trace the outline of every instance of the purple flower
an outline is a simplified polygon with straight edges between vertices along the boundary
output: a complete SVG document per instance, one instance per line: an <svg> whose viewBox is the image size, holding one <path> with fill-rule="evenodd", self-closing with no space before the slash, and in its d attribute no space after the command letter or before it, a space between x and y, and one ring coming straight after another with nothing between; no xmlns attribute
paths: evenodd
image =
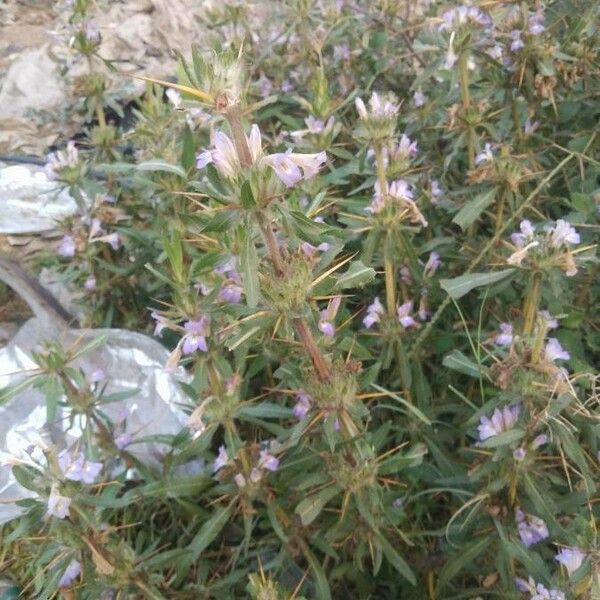
<svg viewBox="0 0 600 600"><path fill-rule="evenodd" d="M361 120L365 120L370 119L378 121L391 119L395 117L399 109L398 105L390 99L383 99L377 92L373 92L369 102L369 108L368 112L363 100L357 97L355 100L355 105L358 113Z"/></svg>
<svg viewBox="0 0 600 600"><path fill-rule="evenodd" d="M524 460L526 456L526 452L524 448L520 447L516 449L515 449L513 453L513 455L514 459L520 462Z"/></svg>
<svg viewBox="0 0 600 600"><path fill-rule="evenodd" d="M76 560L72 560L67 567L58 583L58 587L61 588L70 586L77 578L81 572L81 567L80 563Z"/></svg>
<svg viewBox="0 0 600 600"><path fill-rule="evenodd" d="M236 304L240 303L242 294L243 292L243 288L235 283L225 283L221 289L218 295L218 300L232 304Z"/></svg>
<svg viewBox="0 0 600 600"><path fill-rule="evenodd" d="M570 353L563 349L558 339L554 338L549 338L544 351L544 356L547 361L552 362L559 360L570 360Z"/></svg>
<svg viewBox="0 0 600 600"><path fill-rule="evenodd" d="M234 480L236 484L237 484L239 488L242 488L246 486L246 482L245 478L242 473L238 473L234 476Z"/></svg>
<svg viewBox="0 0 600 600"><path fill-rule="evenodd" d="M154 311L152 311L151 316L156 322L154 331L152 335L160 337L164 328L166 327L166 318Z"/></svg>
<svg viewBox="0 0 600 600"><path fill-rule="evenodd" d="M534 515L528 514L527 515L520 509L515 510L515 515L518 530L521 540L525 546L529 547L549 537L549 532L546 523L540 518Z"/></svg>
<svg viewBox="0 0 600 600"><path fill-rule="evenodd" d="M378 297L376 297L372 303L367 307L367 313L363 320L363 324L367 329L371 328L374 324L379 322L381 317L385 312L385 310Z"/></svg>
<svg viewBox="0 0 600 600"><path fill-rule="evenodd" d="M482 442L490 438L513 428L517 420L520 413L520 404L514 404L500 409L496 408L493 413L491 419L483 415L480 419L480 425L478 426L479 438Z"/></svg>
<svg viewBox="0 0 600 600"><path fill-rule="evenodd" d="M426 264L425 265L423 273L425 277L432 277L441 265L440 255L437 252L433 251L430 255Z"/></svg>
<svg viewBox="0 0 600 600"><path fill-rule="evenodd" d="M300 250L309 258L313 256L318 251L324 252L330 249L330 244L326 242L323 242L316 247L308 242L303 242L300 246Z"/></svg>
<svg viewBox="0 0 600 600"><path fill-rule="evenodd" d="M63 169L75 167L79 163L78 151L73 141L68 141L65 151L58 151L51 153L47 156L47 161L44 170L47 177L51 180L55 180L59 178L59 171Z"/></svg>
<svg viewBox="0 0 600 600"><path fill-rule="evenodd" d="M546 325L547 329L554 329L558 328L559 324L558 325L558 320L554 317L546 310L541 310L540 313L544 320Z"/></svg>
<svg viewBox="0 0 600 600"><path fill-rule="evenodd" d="M558 219L555 224L554 228L549 228L550 236L550 245L554 248L558 248L561 246L571 244L575 245L580 243L580 237L576 230L567 222L562 219Z"/></svg>
<svg viewBox="0 0 600 600"><path fill-rule="evenodd" d="M533 15L528 18L529 33L534 36L539 35L545 31L545 27L543 24L544 17L543 13L538 11Z"/></svg>
<svg viewBox="0 0 600 600"><path fill-rule="evenodd" d="M317 175L320 168L327 160L326 153L322 152L314 154L303 154L293 153L290 149L284 153L280 153L269 155L266 160L268 164L272 167L279 178L287 187L294 187L302 178L309 179Z"/></svg>
<svg viewBox="0 0 600 600"><path fill-rule="evenodd" d="M56 484L52 486L50 495L47 502L47 515L63 519L70 515L70 509L71 499L60 494L58 490L58 486Z"/></svg>
<svg viewBox="0 0 600 600"><path fill-rule="evenodd" d="M96 287L96 278L92 275L90 275L86 280L84 284L84 288L85 290L90 292L95 291Z"/></svg>
<svg viewBox="0 0 600 600"><path fill-rule="evenodd" d="M530 221L525 219L520 224L520 232L516 232L511 235L511 240L516 247L521 248L525 247L528 243L532 241L535 234L534 228Z"/></svg>
<svg viewBox="0 0 600 600"><path fill-rule="evenodd" d="M114 440L115 445L119 450L123 450L126 447L131 444L133 440L133 436L129 433L123 432L116 436Z"/></svg>
<svg viewBox="0 0 600 600"><path fill-rule="evenodd" d="M184 335L183 340L182 350L184 354L190 354L198 350L205 352L209 351L206 341L206 337L209 333L209 318L207 315L203 315L197 320L193 321L189 321L184 324L184 329L188 332Z"/></svg>
<svg viewBox="0 0 600 600"><path fill-rule="evenodd" d="M103 380L107 377L106 373L103 369L99 368L93 371L90 376L90 380L92 383L96 383Z"/></svg>
<svg viewBox="0 0 600 600"><path fill-rule="evenodd" d="M89 23L85 24L84 33L85 38L88 42L95 43L99 43L101 40L101 35L99 30L96 24L92 22L87 22Z"/></svg>
<svg viewBox="0 0 600 600"><path fill-rule="evenodd" d="M279 467L279 459L268 452L269 451L265 449L260 451L260 456L258 466L267 470L273 472L277 471Z"/></svg>
<svg viewBox="0 0 600 600"><path fill-rule="evenodd" d="M121 245L121 238L119 234L120 233L114 232L112 233L107 235L102 238L103 240L104 241L110 244L113 250L118 250Z"/></svg>
<svg viewBox="0 0 600 600"><path fill-rule="evenodd" d="M475 164L478 165L484 162L490 162L494 160L494 156L491 144L489 142L485 144L484 151L475 156Z"/></svg>
<svg viewBox="0 0 600 600"><path fill-rule="evenodd" d="M510 35L512 40L510 47L511 52L516 52L524 47L524 43L521 37L521 32L517 30L510 31Z"/></svg>
<svg viewBox="0 0 600 600"><path fill-rule="evenodd" d="M397 307L397 316L402 326L406 329L417 326L417 322L415 320L410 314L413 309L413 301L409 301Z"/></svg>
<svg viewBox="0 0 600 600"><path fill-rule="evenodd" d="M293 409L293 413L295 417L299 420L303 420L309 411L310 411L312 403L312 398L305 391L301 389L296 395L296 402Z"/></svg>
<svg viewBox="0 0 600 600"><path fill-rule="evenodd" d="M229 459L226 448L223 444L219 448L218 454L213 464L213 473L217 472L226 465L229 463Z"/></svg>
<svg viewBox="0 0 600 600"><path fill-rule="evenodd" d="M579 569L587 555L575 546L571 548L563 548L554 558L563 565L567 570L569 577L573 576L573 573Z"/></svg>
<svg viewBox="0 0 600 600"><path fill-rule="evenodd" d="M413 96L413 101L414 105L418 108L423 106L426 102L427 100L427 96L425 95L420 91L415 91L414 95Z"/></svg>
<svg viewBox="0 0 600 600"><path fill-rule="evenodd" d="M87 461L82 453L73 454L72 452L65 450L58 456L58 465L67 480L80 481L83 483L90 484L94 483L102 468L102 463Z"/></svg>
<svg viewBox="0 0 600 600"><path fill-rule="evenodd" d="M327 308L321 311L318 327L321 332L328 337L334 338L336 329L333 323L341 302L341 296L336 296L330 299Z"/></svg>
<svg viewBox="0 0 600 600"><path fill-rule="evenodd" d="M531 447L533 450L537 449L548 442L548 436L545 434L541 434L535 437L531 445Z"/></svg>
<svg viewBox="0 0 600 600"><path fill-rule="evenodd" d="M285 78L282 82L281 87L281 91L284 93L290 93L295 89L293 84L292 84L290 80L286 79Z"/></svg>
<svg viewBox="0 0 600 600"><path fill-rule="evenodd" d="M501 332L495 336L494 340L496 345L503 346L510 346L513 341L513 329L512 324L508 323L500 323L499 327Z"/></svg>
<svg viewBox="0 0 600 600"><path fill-rule="evenodd" d="M319 134L323 132L325 128L325 124L323 120L315 118L311 114L305 119L305 123L310 134Z"/></svg>
<svg viewBox="0 0 600 600"><path fill-rule="evenodd" d="M62 239L58 247L57 251L60 256L65 257L74 257L76 249L75 242L72 236L66 234Z"/></svg>
<svg viewBox="0 0 600 600"><path fill-rule="evenodd" d="M432 178L431 183L431 195L432 197L431 201L434 205L438 203L443 195L443 191L438 180Z"/></svg>
<svg viewBox="0 0 600 600"><path fill-rule="evenodd" d="M252 483L258 483L262 478L262 474L261 470L257 467L253 467L251 470L249 478Z"/></svg>
<svg viewBox="0 0 600 600"><path fill-rule="evenodd" d="M527 581L521 578L515 578L515 585L519 591L529 593L530 595L530 600L565 600L565 596L561 591L553 589L549 590L540 583L536 583L534 579L530 576Z"/></svg>
<svg viewBox="0 0 600 600"><path fill-rule="evenodd" d="M202 169L208 164L213 162L212 156L212 152L210 150L206 150L196 155L196 165L197 169Z"/></svg>

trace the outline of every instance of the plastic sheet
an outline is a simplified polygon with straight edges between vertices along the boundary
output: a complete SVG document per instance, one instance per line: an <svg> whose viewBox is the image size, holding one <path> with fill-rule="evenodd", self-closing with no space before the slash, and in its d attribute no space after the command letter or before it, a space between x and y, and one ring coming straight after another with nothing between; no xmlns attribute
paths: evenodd
<svg viewBox="0 0 600 600"><path fill-rule="evenodd" d="M107 394L138 389L138 394L124 400L104 404L101 409L113 420L118 421L125 408L129 413L124 431L135 439L158 434L178 434L186 424L187 416L179 407L190 402L176 382L186 377L183 370L173 374L163 371L169 352L155 340L143 334L119 329L67 330L52 333L39 319L31 319L23 325L12 341L4 348L0 349L0 389L18 382L28 376L27 371L37 367L30 353L45 340L58 339L65 348L82 348L100 336L105 338L104 344L69 363L89 375L100 369L106 373ZM46 397L38 390L29 388L12 398L7 404L0 406L0 465L10 456L28 460L32 445L55 446L60 450L71 445L81 434L81 422L71 419L69 410L59 408L54 423L46 423ZM0 523L13 519L22 512L14 502L32 496L32 492L24 488L14 479L9 465L0 466ZM153 441L130 444L126 450L146 464L158 467L167 446Z"/></svg>

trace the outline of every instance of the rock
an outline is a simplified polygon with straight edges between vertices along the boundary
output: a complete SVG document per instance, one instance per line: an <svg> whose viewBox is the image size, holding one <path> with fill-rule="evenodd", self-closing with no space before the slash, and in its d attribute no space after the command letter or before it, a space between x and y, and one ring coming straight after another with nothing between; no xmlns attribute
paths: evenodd
<svg viewBox="0 0 600 600"><path fill-rule="evenodd" d="M0 234L21 234L48 231L56 228L57 221L75 213L78 205L65 189L60 189L55 182L49 180L41 167L14 165L0 168Z"/></svg>

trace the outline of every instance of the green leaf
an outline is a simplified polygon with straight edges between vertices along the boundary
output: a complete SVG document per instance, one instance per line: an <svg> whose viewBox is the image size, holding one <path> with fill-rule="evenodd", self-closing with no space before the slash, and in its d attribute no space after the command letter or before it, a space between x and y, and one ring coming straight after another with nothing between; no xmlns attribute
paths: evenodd
<svg viewBox="0 0 600 600"><path fill-rule="evenodd" d="M480 446L486 448L494 448L507 445L513 442L520 440L524 436L524 431L520 429L510 429L512 430L505 431L489 438L484 441L479 443Z"/></svg>
<svg viewBox="0 0 600 600"><path fill-rule="evenodd" d="M330 485L316 493L303 499L296 507L295 512L300 518L303 525L306 526L313 522L318 516L327 503L336 496L339 492L338 488L334 485Z"/></svg>
<svg viewBox="0 0 600 600"><path fill-rule="evenodd" d="M359 260L351 263L347 271L338 278L334 287L335 290L339 290L356 287L361 287L372 281L375 277L375 271L372 267L367 267Z"/></svg>
<svg viewBox="0 0 600 600"><path fill-rule="evenodd" d="M513 268L487 273L471 273L450 279L442 279L440 282L441 287L454 299L459 299L470 291L475 288L493 284L498 282L512 275L517 270Z"/></svg>
<svg viewBox="0 0 600 600"><path fill-rule="evenodd" d="M466 202L452 220L452 222L460 226L464 232L470 225L474 223L484 210L491 204L494 199L496 189L491 189Z"/></svg>
<svg viewBox="0 0 600 600"><path fill-rule="evenodd" d="M454 350L443 358L442 364L448 368L469 376L476 378L478 378L486 373L485 367L479 365L472 360L459 350Z"/></svg>
<svg viewBox="0 0 600 600"><path fill-rule="evenodd" d="M239 230L242 240L240 258L241 275L244 285L245 294L248 306L253 307L257 306L259 297L258 276L258 256L251 232L251 230L247 232L240 228Z"/></svg>
<svg viewBox="0 0 600 600"><path fill-rule="evenodd" d="M414 587L417 583L416 578L412 570L408 564L383 535L377 533L377 538L378 542L381 547L386 558L400 574L408 580Z"/></svg>
<svg viewBox="0 0 600 600"><path fill-rule="evenodd" d="M234 510L235 505L235 501L232 500L228 505L220 508L205 522L198 533L190 543L188 549L193 553L196 558L213 542L229 520Z"/></svg>
<svg viewBox="0 0 600 600"><path fill-rule="evenodd" d="M188 125L186 125L184 130L183 137L181 163L185 171L189 171L195 166L196 156L196 150L194 137Z"/></svg>
<svg viewBox="0 0 600 600"><path fill-rule="evenodd" d="M473 561L482 554L491 541L491 537L485 537L468 544L460 548L460 552L458 552L447 561L441 570L438 578L435 597L440 598L445 597L439 594L443 590L450 580L467 566L474 568Z"/></svg>
<svg viewBox="0 0 600 600"><path fill-rule="evenodd" d="M409 402L392 392L378 385L373 383L371 386L379 391L384 393L404 406L408 411L413 413L417 418L427 425L431 425L430 420L425 416L423 412Z"/></svg>
<svg viewBox="0 0 600 600"><path fill-rule="evenodd" d="M242 185L240 191L241 199L241 203L244 208L249 209L256 208L257 204L253 194L251 186L249 181L245 180Z"/></svg>
<svg viewBox="0 0 600 600"><path fill-rule="evenodd" d="M23 379L16 383L6 386L0 390L0 406L8 401L40 380L41 376L37 374L36 376L23 378Z"/></svg>
<svg viewBox="0 0 600 600"><path fill-rule="evenodd" d="M310 567L314 580L316 591L316 598L319 600L331 600L331 593L326 575L320 563L306 545L303 545L303 553Z"/></svg>
<svg viewBox="0 0 600 600"><path fill-rule="evenodd" d="M176 175L182 178L186 178L186 173L182 167L161 161L157 160L151 160L137 164L137 171L148 172L164 172Z"/></svg>

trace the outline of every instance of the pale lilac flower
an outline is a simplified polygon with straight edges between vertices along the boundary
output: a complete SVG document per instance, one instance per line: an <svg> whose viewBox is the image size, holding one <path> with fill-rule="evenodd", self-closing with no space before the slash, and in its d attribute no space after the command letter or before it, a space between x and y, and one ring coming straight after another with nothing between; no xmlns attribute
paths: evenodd
<svg viewBox="0 0 600 600"><path fill-rule="evenodd" d="M121 245L121 238L118 232L114 232L98 239L106 242L110 244L113 250L118 250Z"/></svg>
<svg viewBox="0 0 600 600"><path fill-rule="evenodd" d="M450 37L449 45L443 65L444 69L448 70L452 69L458 60L458 56L454 50L453 43L455 35L453 31Z"/></svg>
<svg viewBox="0 0 600 600"><path fill-rule="evenodd" d="M120 450L122 450L132 443L133 437L130 433L123 432L116 436L114 440L115 446Z"/></svg>
<svg viewBox="0 0 600 600"><path fill-rule="evenodd" d="M249 478L252 483L258 483L262 478L262 474L261 470L257 467L253 467L251 470Z"/></svg>
<svg viewBox="0 0 600 600"><path fill-rule="evenodd" d="M491 144L489 142L485 144L484 151L476 155L475 160L475 164L478 165L484 162L494 161L494 156Z"/></svg>
<svg viewBox="0 0 600 600"><path fill-rule="evenodd" d="M400 268L400 280L404 283L408 285L412 282L412 278L410 270L406 265L402 265Z"/></svg>
<svg viewBox="0 0 600 600"><path fill-rule="evenodd" d="M548 442L548 436L545 434L539 434L539 435L535 437L531 445L531 449L535 450L544 445Z"/></svg>
<svg viewBox="0 0 600 600"><path fill-rule="evenodd" d="M397 316L402 326L406 329L417 326L417 322L415 320L410 314L413 309L413 301L409 301L397 307Z"/></svg>
<svg viewBox="0 0 600 600"><path fill-rule="evenodd" d="M60 579L58 585L59 588L67 587L71 585L79 576L81 572L81 567L80 563L76 560L72 560L67 567Z"/></svg>
<svg viewBox="0 0 600 600"><path fill-rule="evenodd" d="M495 336L494 340L496 345L503 346L510 346L513 341L513 329L512 324L508 323L500 323L499 327L501 332Z"/></svg>
<svg viewBox="0 0 600 600"><path fill-rule="evenodd" d="M74 454L66 449L58 456L58 465L67 480L80 481L87 484L93 483L102 469L102 463L87 461L81 452Z"/></svg>
<svg viewBox="0 0 600 600"><path fill-rule="evenodd" d="M335 45L333 49L333 56L335 60L349 61L352 55L350 47L346 44L341 44L339 45Z"/></svg>
<svg viewBox="0 0 600 600"><path fill-rule="evenodd" d="M517 30L514 30L509 33L512 39L510 49L512 52L516 52L524 47L524 43L521 37L521 32Z"/></svg>
<svg viewBox="0 0 600 600"><path fill-rule="evenodd" d="M296 395L296 402L293 409L293 413L296 419L300 420L304 419L308 412L310 411L312 403L312 398L305 391L301 389Z"/></svg>
<svg viewBox="0 0 600 600"><path fill-rule="evenodd" d="M531 135L540 127L540 123L538 121L530 122L532 121L528 118L527 118L524 125L524 132L527 136Z"/></svg>
<svg viewBox="0 0 600 600"><path fill-rule="evenodd" d="M288 79L284 79L282 82L281 87L281 91L284 93L291 93L295 88L291 81Z"/></svg>
<svg viewBox="0 0 600 600"><path fill-rule="evenodd" d="M569 577L571 577L575 571L579 569L587 555L575 546L571 548L563 548L554 558L563 565L567 570Z"/></svg>
<svg viewBox="0 0 600 600"><path fill-rule="evenodd" d="M527 581L521 578L515 578L515 585L519 591L529 593L530 595L530 600L566 600L565 594L558 590L549 590L540 583L536 584L535 580L530 576Z"/></svg>
<svg viewBox="0 0 600 600"><path fill-rule="evenodd" d="M173 88L168 88L165 93L169 101L175 109L180 109L182 101L182 97L179 91Z"/></svg>
<svg viewBox="0 0 600 600"><path fill-rule="evenodd" d="M65 257L74 257L76 250L75 242L72 236L66 234L62 239L58 247L57 251L60 256Z"/></svg>
<svg viewBox="0 0 600 600"><path fill-rule="evenodd" d="M429 309L427 300L428 296L428 292L426 288L422 288L418 311L417 312L420 320L423 321L427 320L431 314Z"/></svg>
<svg viewBox="0 0 600 600"><path fill-rule="evenodd" d="M409 137L404 134L403 133L398 144L392 147L393 151L391 153L393 157L400 156L406 156L415 157L418 153L418 146L416 141L412 141Z"/></svg>
<svg viewBox="0 0 600 600"><path fill-rule="evenodd" d="M526 515L521 509L517 508L515 512L515 516L518 530L521 540L525 546L530 547L549 537L549 532L546 523L540 518L534 515L528 514Z"/></svg>
<svg viewBox="0 0 600 600"><path fill-rule="evenodd" d="M95 43L99 43L101 40L101 35L99 30L96 24L92 22L89 22L85 24L84 30L84 34L85 38L88 42Z"/></svg>
<svg viewBox="0 0 600 600"><path fill-rule="evenodd" d="M167 323L166 318L159 314L155 311L151 311L151 317L156 321L155 328L153 334L155 336L160 337L164 328L166 327Z"/></svg>
<svg viewBox="0 0 600 600"><path fill-rule="evenodd" d="M184 354L190 354L198 350L205 352L209 351L206 341L206 337L209 333L209 317L206 315L202 315L198 320L192 321L187 321L184 325L184 329L188 332L184 335L182 350Z"/></svg>
<svg viewBox="0 0 600 600"><path fill-rule="evenodd" d="M482 27L488 27L491 23L490 17L484 13L478 8L474 6L461 5L445 11L442 15L442 22L438 27L438 31L442 32L456 29L466 24L476 25Z"/></svg>
<svg viewBox="0 0 600 600"><path fill-rule="evenodd" d="M232 304L236 304L240 303L243 290L241 286L235 283L225 283L221 289L218 295L218 300Z"/></svg>
<svg viewBox="0 0 600 600"><path fill-rule="evenodd" d="M554 338L549 338L545 347L544 356L547 361L553 362L557 360L569 360L570 356L569 352L563 349L558 339Z"/></svg>
<svg viewBox="0 0 600 600"><path fill-rule="evenodd" d="M397 497L392 503L392 507L396 510L402 510L404 506L405 500L403 497Z"/></svg>
<svg viewBox="0 0 600 600"><path fill-rule="evenodd" d="M363 324L366 328L370 328L376 323L380 321L381 316L385 314L385 310L378 297L376 297L372 303L367 307L367 313L363 320Z"/></svg>
<svg viewBox="0 0 600 600"><path fill-rule="evenodd" d="M330 299L327 308L321 311L318 326L321 332L328 337L334 338L336 329L333 323L341 302L341 296L336 296Z"/></svg>
<svg viewBox="0 0 600 600"><path fill-rule="evenodd" d="M507 259L507 264L515 266L521 266L522 262L528 255L529 250L533 248L537 247L541 244L538 240L534 240L525 246L520 248L510 255Z"/></svg>
<svg viewBox="0 0 600 600"><path fill-rule="evenodd" d="M237 485L240 489L245 487L246 486L246 482L245 478L242 473L238 473L234 476L234 480Z"/></svg>
<svg viewBox="0 0 600 600"><path fill-rule="evenodd" d="M543 25L544 17L543 13L538 11L533 15L529 17L528 23L529 33L532 35L537 36L545 31L545 26Z"/></svg>
<svg viewBox="0 0 600 600"><path fill-rule="evenodd" d="M98 368L93 371L90 376L90 380L92 383L96 383L103 380L107 377L106 373L103 368Z"/></svg>
<svg viewBox="0 0 600 600"><path fill-rule="evenodd" d="M69 141L65 150L51 153L47 155L47 161L44 170L47 177L51 180L56 180L59 176L59 171L66 168L75 167L79 161L78 151L74 141Z"/></svg>
<svg viewBox="0 0 600 600"><path fill-rule="evenodd" d="M218 454L214 462L212 468L214 474L229 463L229 457L225 446L221 445L218 450Z"/></svg>
<svg viewBox="0 0 600 600"><path fill-rule="evenodd" d="M206 150L201 152L196 155L196 165L197 169L201 169L205 167L209 163L213 162L212 157L212 153L210 150Z"/></svg>
<svg viewBox="0 0 600 600"><path fill-rule="evenodd" d="M479 438L482 442L490 438L512 429L516 423L521 410L520 405L514 404L501 409L496 408L490 418L483 416L480 419L480 425L478 426Z"/></svg>
<svg viewBox="0 0 600 600"><path fill-rule="evenodd" d="M424 277L430 277L434 275L441 265L441 260L439 254L433 250L430 255L426 264L425 265L423 273Z"/></svg>
<svg viewBox="0 0 600 600"><path fill-rule="evenodd" d="M269 471L274 472L278 470L279 466L279 459L271 454L266 449L260 450L260 456L258 466Z"/></svg>
<svg viewBox="0 0 600 600"><path fill-rule="evenodd" d="M101 235L105 233L104 229L102 228L102 224L99 218L92 218L91 220L89 232L89 237L90 239Z"/></svg>
<svg viewBox="0 0 600 600"><path fill-rule="evenodd" d="M580 243L580 237L576 230L567 222L562 219L558 219L554 227L549 229L550 235L550 245L554 248L558 248L561 246L571 244L575 245Z"/></svg>
<svg viewBox="0 0 600 600"><path fill-rule="evenodd" d="M413 96L413 102L415 106L415 107L419 108L423 106L426 102L427 100L427 96L420 91L415 91L414 95Z"/></svg>
<svg viewBox="0 0 600 600"><path fill-rule="evenodd" d="M488 49L487 54L492 58L496 60L501 60L503 56L503 51L504 53L503 47L498 44L495 45Z"/></svg>
<svg viewBox="0 0 600 600"><path fill-rule="evenodd" d="M516 449L515 449L513 453L513 455L514 459L520 462L524 460L526 456L526 452L524 448L520 447Z"/></svg>
<svg viewBox="0 0 600 600"><path fill-rule="evenodd" d="M96 287L96 278L92 275L90 275L86 280L84 284L84 288L85 290L90 292L95 291Z"/></svg>
<svg viewBox="0 0 600 600"><path fill-rule="evenodd" d="M304 120L308 130L310 134L319 134L323 132L325 128L325 124L323 120L317 118L310 115Z"/></svg>
<svg viewBox="0 0 600 600"><path fill-rule="evenodd" d="M273 88L273 84L271 80L262 72L258 80L259 90L261 97L265 98L272 94Z"/></svg>
<svg viewBox="0 0 600 600"><path fill-rule="evenodd" d="M324 252L330 249L331 245L327 242L323 242L317 246L312 245L308 242L303 242L300 246L300 250L310 259L318 251Z"/></svg>
<svg viewBox="0 0 600 600"><path fill-rule="evenodd" d="M50 495L47 502L47 515L63 519L70 515L70 509L71 499L60 494L58 490L58 486L56 484L52 486Z"/></svg>
<svg viewBox="0 0 600 600"><path fill-rule="evenodd" d="M559 324L558 325L558 320L554 317L547 310L546 310L539 311L545 322L545 325L547 329L554 329L558 328Z"/></svg>
<svg viewBox="0 0 600 600"><path fill-rule="evenodd" d="M535 234L535 230L533 226L529 220L526 219L521 221L519 228L520 228L520 232L516 232L511 234L511 240L516 247L522 248L530 242L532 241Z"/></svg>
<svg viewBox="0 0 600 600"><path fill-rule="evenodd" d="M443 195L443 191L438 180L432 178L431 183L431 197L432 195L431 201L433 205L438 204L440 200Z"/></svg>
<svg viewBox="0 0 600 600"><path fill-rule="evenodd" d="M399 109L398 105L388 98L383 99L377 92L373 92L369 101L369 109L368 111L362 99L358 97L355 100L355 105L358 113L361 120L371 119L377 121L393 119L397 114Z"/></svg>
<svg viewBox="0 0 600 600"><path fill-rule="evenodd" d="M302 179L308 179L317 175L320 168L326 161L326 155L324 151L316 154L301 154L293 153L290 149L284 153L273 154L267 157L267 162L273 169L281 181L288 187L293 187Z"/></svg>

